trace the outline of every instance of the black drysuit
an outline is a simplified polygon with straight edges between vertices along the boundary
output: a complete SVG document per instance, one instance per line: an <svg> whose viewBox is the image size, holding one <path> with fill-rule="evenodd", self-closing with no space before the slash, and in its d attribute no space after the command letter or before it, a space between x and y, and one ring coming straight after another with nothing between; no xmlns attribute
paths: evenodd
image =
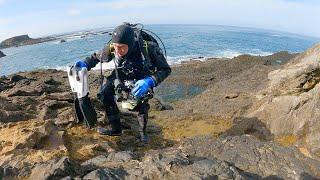
<svg viewBox="0 0 320 180"><path fill-rule="evenodd" d="M127 80L139 80L151 76L155 81L156 86L171 74L171 69L166 60L161 50L157 44L153 42L145 42L144 44L145 46L140 45L135 41L135 45L130 49L126 56L117 62L117 66L122 68L118 68L118 73L120 81ZM115 92L114 81L116 77L115 69L111 74L111 75L107 77L107 81L104 85L103 98L103 103L105 107L107 117L113 129L121 129L121 125L119 117L119 110L116 103L114 99ZM100 62L110 62L115 57L113 45L109 43L101 52L95 53L89 57L86 58L85 61L88 65L88 70L94 67ZM140 126L139 133L145 133L146 125L147 123L149 106L148 101L140 104L135 108L138 112L138 119ZM143 53L145 57L149 59L149 61L143 60L142 55L142 49L143 47L147 55ZM145 64L149 62L147 67Z"/></svg>

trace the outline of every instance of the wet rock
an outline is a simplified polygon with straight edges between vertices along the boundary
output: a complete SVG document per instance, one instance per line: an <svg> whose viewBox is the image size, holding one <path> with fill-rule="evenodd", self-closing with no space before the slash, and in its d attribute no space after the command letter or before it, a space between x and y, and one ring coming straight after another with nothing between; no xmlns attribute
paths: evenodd
<svg viewBox="0 0 320 180"><path fill-rule="evenodd" d="M59 41L61 42L59 43L65 43L67 41L63 39Z"/></svg>
<svg viewBox="0 0 320 180"><path fill-rule="evenodd" d="M69 176L73 177L80 173L79 170L79 165L72 161L67 157L61 157L63 158L51 160L47 162L40 164L36 165L32 172L31 177L30 175L29 179L40 179L38 180L44 179L42 180L51 179L58 179L63 178L69 175Z"/></svg>

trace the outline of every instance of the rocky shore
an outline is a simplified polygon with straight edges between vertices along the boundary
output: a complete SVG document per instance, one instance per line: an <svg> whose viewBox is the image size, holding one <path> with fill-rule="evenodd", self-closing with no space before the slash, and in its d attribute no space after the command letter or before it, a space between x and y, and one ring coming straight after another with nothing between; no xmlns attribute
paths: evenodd
<svg viewBox="0 0 320 180"><path fill-rule="evenodd" d="M109 31L101 30L99 31L87 31L79 33L74 34L72 33L61 34L61 35L50 36L39 38L30 38L29 35L21 35L12 37L5 40L0 43L0 49L4 49L6 48L22 46L36 44L52 41L59 40L61 44L68 41L65 39L72 38L77 38L75 37L81 38L85 38L89 36L93 36L100 35L108 34L110 33Z"/></svg>
<svg viewBox="0 0 320 180"><path fill-rule="evenodd" d="M55 70L39 70L0 77L0 178L33 179L234 179L315 179L320 178L320 108L320 45L316 45L305 52L298 54L292 54L281 52L268 56L257 56L243 55L230 59L210 59L206 61L191 61L173 67L172 75L156 89L156 96L151 102L150 122L147 129L151 139L150 145L142 145L138 139L138 123L135 119L136 114L122 110L121 119L125 133L120 137L108 137L97 134L94 129L89 130L83 125L73 123L73 99L69 86L66 72ZM103 107L96 97L99 86L99 73L91 70L89 78L91 97L98 113L99 125L105 126Z"/></svg>
<svg viewBox="0 0 320 180"><path fill-rule="evenodd" d="M2 49L12 47L22 46L36 44L51 41L55 40L56 38L53 37L39 38L34 39L29 37L28 35L19 35L21 36L16 36L5 40L0 43L0 49Z"/></svg>

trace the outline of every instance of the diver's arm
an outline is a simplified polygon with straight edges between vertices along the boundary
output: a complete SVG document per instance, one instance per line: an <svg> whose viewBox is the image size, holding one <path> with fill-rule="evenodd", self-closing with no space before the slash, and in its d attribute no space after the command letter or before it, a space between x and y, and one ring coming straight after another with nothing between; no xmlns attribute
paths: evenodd
<svg viewBox="0 0 320 180"><path fill-rule="evenodd" d="M112 52L112 45L111 47L109 43L105 48L103 48L100 52L94 53L89 57L88 57L84 60L85 62L88 66L88 70L89 70L97 65L100 61L103 62L107 62L111 61L114 57L114 54Z"/></svg>
<svg viewBox="0 0 320 180"><path fill-rule="evenodd" d="M151 63L155 66L156 69L155 73L152 74L152 78L155 80L155 84L158 85L160 83L170 75L171 71L171 69L165 57L162 52L162 51L157 45L149 43L148 51L151 53L149 55L151 59Z"/></svg>
<svg viewBox="0 0 320 180"><path fill-rule="evenodd" d="M88 67L87 69L89 70L97 65L100 61L97 57L97 55L98 54L94 53L89 57L86 57L84 61L87 65Z"/></svg>

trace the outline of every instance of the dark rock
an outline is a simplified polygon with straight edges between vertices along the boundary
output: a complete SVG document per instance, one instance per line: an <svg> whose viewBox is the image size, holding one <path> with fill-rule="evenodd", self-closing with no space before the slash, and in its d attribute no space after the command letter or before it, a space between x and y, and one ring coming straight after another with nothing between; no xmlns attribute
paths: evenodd
<svg viewBox="0 0 320 180"><path fill-rule="evenodd" d="M161 151L156 151L150 152L144 157L142 162L139 165L140 169L126 169L128 174L128 179L246 179L260 176L249 174L251 173L245 173L229 163L212 158L210 159L204 157L192 158L185 153L179 149L175 148L169 148Z"/></svg>
<svg viewBox="0 0 320 180"><path fill-rule="evenodd" d="M4 48L15 47L19 46L35 44L49 41L54 40L56 39L52 37L41 38L35 39L30 38L28 35L19 35L21 36L16 36L5 40L0 43L0 48Z"/></svg>
<svg viewBox="0 0 320 180"><path fill-rule="evenodd" d="M291 54L287 51L281 51L276 53L275 53L271 55L263 57L263 58L265 61L264 65L281 65L285 64L290 60L297 56L298 55L297 53Z"/></svg>
<svg viewBox="0 0 320 180"><path fill-rule="evenodd" d="M19 171L15 168L10 166L6 166L2 167L0 165L0 179L2 179L2 177L8 179L10 179L17 176L18 172Z"/></svg>
<svg viewBox="0 0 320 180"><path fill-rule="evenodd" d="M4 97L0 97L0 109L2 109L8 111L17 111L22 110L22 107L18 106L20 105L14 104L8 100L8 99Z"/></svg>
<svg viewBox="0 0 320 180"><path fill-rule="evenodd" d="M0 58L6 56L1 50L0 52Z"/></svg>
<svg viewBox="0 0 320 180"><path fill-rule="evenodd" d="M162 103L159 99L155 98L154 98L149 101L149 102L151 110L157 111L172 110L173 110L173 107L169 105L165 104Z"/></svg>
<svg viewBox="0 0 320 180"><path fill-rule="evenodd" d="M8 78L10 79L10 83L17 82L23 79L27 79L26 78L20 75L14 74L16 75L9 76Z"/></svg>
<svg viewBox="0 0 320 180"><path fill-rule="evenodd" d="M21 169L18 171L18 173L17 177L21 179L24 178L28 177L31 173L32 171L33 165L28 165L30 166L25 166Z"/></svg>
<svg viewBox="0 0 320 180"><path fill-rule="evenodd" d="M83 171L88 173L89 172L94 170L98 168L99 167L103 166L107 161L108 163L108 160L106 156L102 155L98 156L88 160L81 164Z"/></svg>
<svg viewBox="0 0 320 180"><path fill-rule="evenodd" d="M74 111L71 103L64 101L50 100L48 99L41 103L36 107L38 111L38 113L37 115L39 119L46 120L50 120L48 119L54 120L55 124L58 125L66 125L74 121Z"/></svg>
<svg viewBox="0 0 320 180"><path fill-rule="evenodd" d="M113 179L111 180L116 179L122 179L124 178L120 178L122 177L118 175L113 173L112 170L111 170L107 168L103 169L98 169L94 171L91 172L83 177L83 180L100 180Z"/></svg>
<svg viewBox="0 0 320 180"><path fill-rule="evenodd" d="M18 104L15 104L11 102L7 99L3 97L0 97L0 122L13 122L24 121L29 119L33 117L33 116L25 112L22 107Z"/></svg>
<svg viewBox="0 0 320 180"><path fill-rule="evenodd" d="M24 86L20 88L13 88L11 89L7 92L6 93L8 97L23 96L39 96L45 94L56 92L60 92L59 87L55 85L50 85L43 83L36 82L38 83L28 86L30 87Z"/></svg>
<svg viewBox="0 0 320 180"><path fill-rule="evenodd" d="M225 97L227 99L233 99L238 97L239 95L239 93L234 93L230 94L226 94Z"/></svg>
<svg viewBox="0 0 320 180"><path fill-rule="evenodd" d="M36 91L38 90L34 89L28 91L16 89L14 89L14 90L10 92L7 96L9 97L20 96L40 96L42 94L41 91Z"/></svg>
<svg viewBox="0 0 320 180"><path fill-rule="evenodd" d="M3 75L1 76L0 77L0 81L2 81L8 78L4 75Z"/></svg>
<svg viewBox="0 0 320 180"><path fill-rule="evenodd" d="M39 149L39 146L41 146L41 141L49 136L52 132L57 130L57 129L52 121L46 121L43 125L32 131L27 135L26 141L25 141L22 143L16 144L15 147L17 149L29 148L32 149Z"/></svg>
<svg viewBox="0 0 320 180"><path fill-rule="evenodd" d="M67 157L61 157L63 158L51 160L47 162L40 164L36 165L32 172L31 177L30 175L29 179L40 179L38 180L44 179L42 180L51 179L58 179L63 178L67 176L71 176L73 177L80 173L79 168L80 170L79 165L72 161Z"/></svg>
<svg viewBox="0 0 320 180"><path fill-rule="evenodd" d="M135 154L133 152L129 151L123 151L119 152L112 152L108 155L107 160L110 161L118 161L127 162L131 160L136 159Z"/></svg>
<svg viewBox="0 0 320 180"><path fill-rule="evenodd" d="M1 92L8 89L8 86L7 86L3 83L0 82L0 92Z"/></svg>
<svg viewBox="0 0 320 180"><path fill-rule="evenodd" d="M220 135L220 137L234 136L238 136L246 134L255 136L257 138L264 141L271 140L273 139L273 135L263 122L260 121L256 118L245 118L239 117L234 119L233 126L229 129Z"/></svg>
<svg viewBox="0 0 320 180"><path fill-rule="evenodd" d="M25 121L30 119L34 117L35 116L26 113L22 111L5 111L0 109L0 122L6 122L4 123L10 122L14 122Z"/></svg>
<svg viewBox="0 0 320 180"><path fill-rule="evenodd" d="M63 39L59 41L61 42L59 43L63 43L67 41Z"/></svg>
<svg viewBox="0 0 320 180"><path fill-rule="evenodd" d="M54 80L56 79L51 78L49 79L44 81L45 84L49 85L53 85L57 86L63 84L61 82Z"/></svg>

